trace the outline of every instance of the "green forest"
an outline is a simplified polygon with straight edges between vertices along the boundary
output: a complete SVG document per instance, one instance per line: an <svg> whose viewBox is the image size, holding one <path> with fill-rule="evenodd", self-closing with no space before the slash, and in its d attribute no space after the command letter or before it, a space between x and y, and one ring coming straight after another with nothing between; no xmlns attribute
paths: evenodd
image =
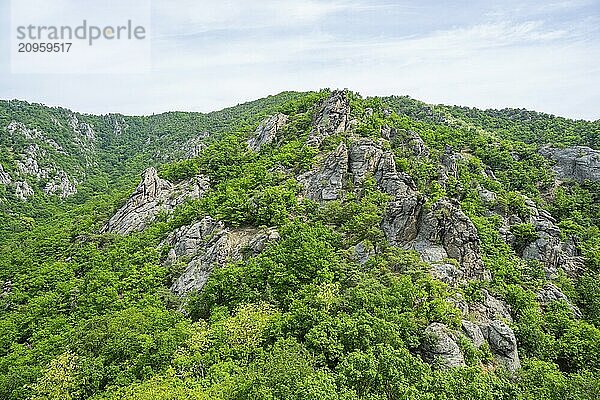
<svg viewBox="0 0 600 400"><path fill-rule="evenodd" d="M600 390L600 183L592 168L600 168L600 122L578 121L520 109L489 110L426 104L408 97L362 97L358 92L324 90L306 93L288 92L207 114L176 112L150 116L90 115L18 101L0 101L0 179L0 228L0 399L350 399L449 399L596 399ZM152 200L160 210L140 229L119 232L111 226L129 227L115 217L140 211L130 198L150 166L158 171L154 181L173 191L202 176L209 188L172 206L169 200ZM184 273L207 257L208 247L227 239L227 257L208 268L209 276L192 290L177 291ZM204 221L218 221L216 230L203 236L196 253L180 256L177 239ZM571 148L591 163L590 169L558 169ZM77 193L51 189L54 177L66 177ZM258 251L252 238L267 230L272 233ZM20 197L26 182L32 193Z"/></svg>

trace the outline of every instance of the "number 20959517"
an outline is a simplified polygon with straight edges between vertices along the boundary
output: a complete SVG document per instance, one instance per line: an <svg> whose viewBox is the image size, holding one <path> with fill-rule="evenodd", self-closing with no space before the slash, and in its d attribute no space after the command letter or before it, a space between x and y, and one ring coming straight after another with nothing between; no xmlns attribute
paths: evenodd
<svg viewBox="0 0 600 400"><path fill-rule="evenodd" d="M39 53L62 53L69 52L71 47L72 43L39 43L19 42L18 45L18 52L21 53Z"/></svg>

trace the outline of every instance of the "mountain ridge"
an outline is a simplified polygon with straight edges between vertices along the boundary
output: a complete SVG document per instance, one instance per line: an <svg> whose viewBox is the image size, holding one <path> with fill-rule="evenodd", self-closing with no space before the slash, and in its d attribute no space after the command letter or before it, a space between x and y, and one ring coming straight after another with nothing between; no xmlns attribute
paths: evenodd
<svg viewBox="0 0 600 400"><path fill-rule="evenodd" d="M406 97L364 98L352 91L326 91L288 94L224 110L211 120L162 114L157 121L125 119L124 139L99 148L115 163L87 171L102 184L81 181L79 193L67 197L35 195L25 201L6 197L2 206L11 219L4 219L0 256L1 303L0 320L0 393L7 398L44 398L50 396L99 399L171 397L176 398L317 398L364 399L396 398L411 394L415 398L533 398L541 393L558 398L592 398L600 382L594 376L600 369L600 279L600 168L596 124L543 117L516 122L502 114L428 105ZM8 155L30 167L14 149L29 149L45 119L19 122L18 141L0 143ZM111 120L78 118L73 130L55 130L79 139L117 134L103 131L98 126L114 127ZM0 120L13 124L13 117L35 118L35 113L5 113ZM39 177L26 175L32 186ZM39 170L48 165L35 158Z"/></svg>

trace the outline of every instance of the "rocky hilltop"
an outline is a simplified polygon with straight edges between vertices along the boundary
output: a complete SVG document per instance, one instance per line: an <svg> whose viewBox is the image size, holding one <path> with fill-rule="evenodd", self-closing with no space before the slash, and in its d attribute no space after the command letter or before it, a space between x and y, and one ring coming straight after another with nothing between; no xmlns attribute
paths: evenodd
<svg viewBox="0 0 600 400"><path fill-rule="evenodd" d="M407 398L542 398L550 392L567 399L570 393L596 393L600 341L600 152L596 140L598 122L572 121L523 110L480 110L425 104L407 97L365 98L346 90L286 93L211 114L169 113L151 117L91 116L17 102L1 104L0 208L4 216L0 269L0 350L7 361L0 361L0 398L47 398L50 392L68 398L144 398L149 393L167 398L285 398L282 381L303 398L360 399Z"/></svg>
<svg viewBox="0 0 600 400"><path fill-rule="evenodd" d="M476 281L491 281L492 273L484 264L478 230L455 198L441 198L433 202L418 189L413 178L407 173L398 171L392 145L400 135L404 135L403 146L415 156L427 158L430 153L422 138L415 132L400 132L387 126L382 127L377 137L362 137L357 131L358 121L351 113L350 99L345 91L334 91L318 105L305 145L317 150L317 163L312 169L293 177L302 187L297 199L307 198L322 205L332 201L342 201L350 196L359 196L365 181L372 178L377 190L390 197L378 226L390 245L417 252L434 277L454 287ZM179 296L202 289L214 268L260 253L267 242L279 238L276 227L265 229L252 228L232 229L208 216L199 221L179 228L168 236L162 244L170 249L165 263L171 264L183 259L187 266L170 289ZM425 359L449 367L465 365L464 356L458 343L465 338L478 348L487 344L498 362L513 372L521 366L516 336L510 326L513 321L510 308L505 302L484 291L483 301L468 304L462 300L459 308L462 314L461 329L452 329L442 323L434 322L424 332L431 337L422 350ZM517 255L523 259L539 262L549 279L557 278L560 270L574 276L583 268L583 261L573 243L573 238L564 238L554 218L545 210L525 197L526 219L495 206L496 193L478 186L479 196L487 201L488 215L497 215L502 222L501 235L506 244L514 247L516 241L511 228L526 223L532 226L535 238L520 245ZM141 183L126 203L104 226L103 232L127 233L142 230L161 212L170 212L187 199L200 198L209 188L208 177L199 175L175 185L158 177L155 168L144 171ZM586 147L578 146L564 149L541 147L539 153L555 163L556 179L569 179L581 182L588 180L598 181L599 152ZM275 145L282 140L280 134L290 119L286 114L278 113L263 120L247 140L248 150L259 153L265 145ZM459 179L459 165L466 157L447 146L441 158L439 179L440 185L446 185L450 179ZM551 283L537 294L541 304L564 300L580 316L566 295ZM377 254L366 242L354 243L359 261L364 263ZM341 140L333 150L323 150L323 142L337 135ZM482 175L494 181L493 172L489 168Z"/></svg>

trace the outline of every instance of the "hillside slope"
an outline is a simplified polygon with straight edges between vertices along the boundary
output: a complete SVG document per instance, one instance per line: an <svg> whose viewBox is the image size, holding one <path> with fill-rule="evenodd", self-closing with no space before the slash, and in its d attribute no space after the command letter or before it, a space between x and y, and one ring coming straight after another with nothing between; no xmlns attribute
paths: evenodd
<svg viewBox="0 0 600 400"><path fill-rule="evenodd" d="M320 399L593 399L600 388L600 184L599 122L575 121L523 110L478 110L426 104L406 97L364 98L353 92L324 90L316 93L285 93L210 114L170 113L152 117L92 116L18 102L1 102L0 189L3 217L0 246L0 398L146 399L225 398Z"/></svg>

